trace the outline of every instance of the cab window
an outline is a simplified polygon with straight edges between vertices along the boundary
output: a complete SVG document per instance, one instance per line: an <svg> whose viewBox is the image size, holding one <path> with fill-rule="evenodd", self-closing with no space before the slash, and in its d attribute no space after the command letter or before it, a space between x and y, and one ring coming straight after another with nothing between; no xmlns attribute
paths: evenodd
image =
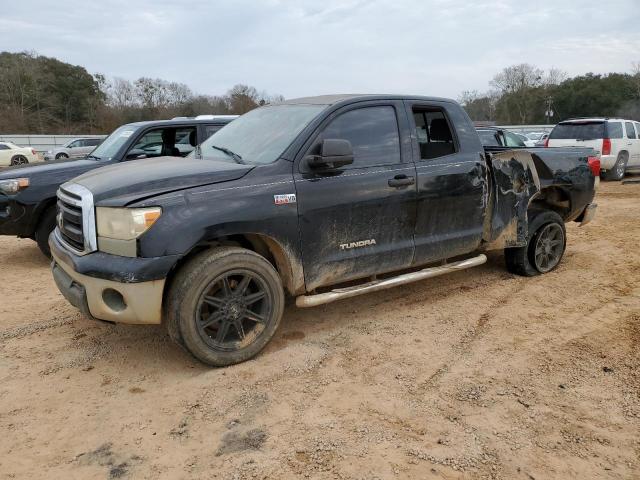
<svg viewBox="0 0 640 480"><path fill-rule="evenodd" d="M416 135L420 151L420 159L425 160L441 157L452 154L456 152L456 148L453 140L453 136L447 119L442 109L414 109L413 114L416 130Z"/></svg>
<svg viewBox="0 0 640 480"><path fill-rule="evenodd" d="M349 111L338 116L326 127L321 136L322 139L341 139L348 140L352 145L354 156L354 163L346 168L356 168L399 163L401 162L399 133L395 109L391 106L372 106ZM315 148L319 149L319 141Z"/></svg>

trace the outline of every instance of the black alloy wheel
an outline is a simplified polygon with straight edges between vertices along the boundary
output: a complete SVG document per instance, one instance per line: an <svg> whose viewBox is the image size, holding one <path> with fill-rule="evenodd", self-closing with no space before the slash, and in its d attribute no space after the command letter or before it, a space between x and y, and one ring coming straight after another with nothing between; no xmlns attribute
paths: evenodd
<svg viewBox="0 0 640 480"><path fill-rule="evenodd" d="M536 269L541 273L545 273L556 267L560 261L563 255L565 242L564 233L560 225L556 223L550 223L543 227L537 234L534 253L534 261Z"/></svg>
<svg viewBox="0 0 640 480"><path fill-rule="evenodd" d="M204 341L210 346L215 349L229 352L239 350L252 343L264 332L272 318L272 310L273 300L263 279L250 270L242 269L236 269L222 274L211 282L203 291L198 302L196 323L198 331Z"/></svg>

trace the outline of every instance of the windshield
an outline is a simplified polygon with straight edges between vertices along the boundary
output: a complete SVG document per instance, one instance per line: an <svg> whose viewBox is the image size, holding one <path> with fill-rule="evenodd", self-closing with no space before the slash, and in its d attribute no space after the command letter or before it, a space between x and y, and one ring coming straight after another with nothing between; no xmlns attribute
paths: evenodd
<svg viewBox="0 0 640 480"><path fill-rule="evenodd" d="M110 160L134 132L136 128L131 125L124 125L117 129L110 135L96 148L92 151L89 158L104 160Z"/></svg>
<svg viewBox="0 0 640 480"><path fill-rule="evenodd" d="M552 131L549 136L549 139L568 139L591 140L604 138L604 122L589 122L579 123L574 122L568 123L558 124Z"/></svg>
<svg viewBox="0 0 640 480"><path fill-rule="evenodd" d="M200 147L200 156L205 159L214 159L220 161L254 164L265 164L275 162L295 138L326 105L277 105L258 108L238 118L208 138Z"/></svg>

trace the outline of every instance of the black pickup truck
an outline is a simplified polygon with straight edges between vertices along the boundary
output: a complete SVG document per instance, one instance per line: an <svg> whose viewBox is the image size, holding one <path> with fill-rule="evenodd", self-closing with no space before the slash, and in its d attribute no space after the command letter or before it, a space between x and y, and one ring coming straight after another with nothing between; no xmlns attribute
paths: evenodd
<svg viewBox="0 0 640 480"><path fill-rule="evenodd" d="M49 234L55 227L56 203L56 192L61 184L85 172L108 165L136 159L163 156L186 156L207 138L236 117L207 115L199 118L139 122L125 125L118 128L84 159L78 160L56 160L45 164L10 167L0 171L0 235L8 235L34 239L44 254L50 256L48 241Z"/></svg>
<svg viewBox="0 0 640 480"><path fill-rule="evenodd" d="M58 226L50 238L53 277L64 296L89 317L115 322L151 324L165 323L171 337L201 361L217 367L243 361L257 354L273 336L282 318L286 294L296 297L298 307L313 306L482 264L486 261L485 250L504 249L509 271L528 276L552 271L561 260L566 247L565 221L589 222L595 213L594 194L598 164L590 149L484 149L468 116L455 101L435 98L376 95L307 97L253 110L209 138L198 151L179 163L168 159L139 160L123 167L107 167L78 177L60 188Z"/></svg>

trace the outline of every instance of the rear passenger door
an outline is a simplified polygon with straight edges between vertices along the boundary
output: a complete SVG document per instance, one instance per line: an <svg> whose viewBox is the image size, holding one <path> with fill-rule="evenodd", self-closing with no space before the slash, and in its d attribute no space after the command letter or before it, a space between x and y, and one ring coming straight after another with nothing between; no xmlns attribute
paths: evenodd
<svg viewBox="0 0 640 480"><path fill-rule="evenodd" d="M411 157L408 123L402 101L364 102L347 106L331 114L308 140L298 159L294 176L296 187L301 244L306 288L312 290L319 287L405 268L411 265L414 251L413 234L415 225L416 173ZM354 154L354 163L324 173L312 170L305 161L308 155L318 154L323 139L341 139L350 141Z"/></svg>
<svg viewBox="0 0 640 480"><path fill-rule="evenodd" d="M636 133L633 122L629 121L625 121L625 128L627 139L627 145L629 152L629 158L627 166L636 168L640 163L640 140L638 140L638 136Z"/></svg>
<svg viewBox="0 0 640 480"><path fill-rule="evenodd" d="M486 208L487 169L477 135L463 112L447 102L406 101L407 112L412 122L413 134L413 152L417 173L417 214L415 234L415 252L414 265L419 265L471 252L480 245Z"/></svg>

